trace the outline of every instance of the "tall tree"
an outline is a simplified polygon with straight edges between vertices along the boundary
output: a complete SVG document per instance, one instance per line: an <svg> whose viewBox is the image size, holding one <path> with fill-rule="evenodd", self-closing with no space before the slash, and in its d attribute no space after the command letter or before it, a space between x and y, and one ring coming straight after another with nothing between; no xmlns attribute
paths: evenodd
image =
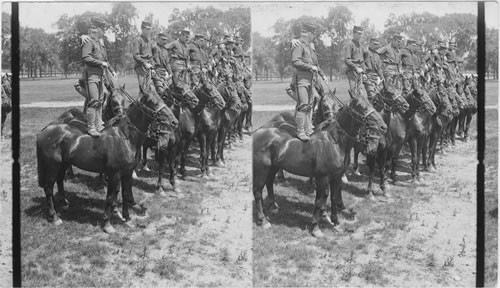
<svg viewBox="0 0 500 288"><path fill-rule="evenodd" d="M253 70L256 75L256 80L265 70L271 73L275 72L274 69L275 64L274 61L276 53L276 49L271 37L264 37L255 31L252 35L252 48L253 62L252 60Z"/></svg>
<svg viewBox="0 0 500 288"><path fill-rule="evenodd" d="M134 64L131 45L133 38L137 36L138 32L135 24L135 20L138 16L137 10L133 4L128 2L115 2L112 7L112 10L107 19L111 26L111 30L114 37L114 43L110 43L108 47L108 57L116 71L132 69Z"/></svg>
<svg viewBox="0 0 500 288"><path fill-rule="evenodd" d="M6 69L10 70L11 69L10 65L11 61L11 27L10 22L11 24L11 17L9 13L3 12L2 13L2 32L1 36L2 54L2 69Z"/></svg>

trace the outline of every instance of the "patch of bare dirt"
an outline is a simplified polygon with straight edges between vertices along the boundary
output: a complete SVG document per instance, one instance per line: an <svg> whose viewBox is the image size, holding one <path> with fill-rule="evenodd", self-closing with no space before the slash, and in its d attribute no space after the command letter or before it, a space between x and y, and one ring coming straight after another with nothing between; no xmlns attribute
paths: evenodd
<svg viewBox="0 0 500 288"><path fill-rule="evenodd" d="M11 139L9 137L1 140L0 171L0 222L3 223L3 227L0 231L0 287L12 287L12 192L12 176Z"/></svg>

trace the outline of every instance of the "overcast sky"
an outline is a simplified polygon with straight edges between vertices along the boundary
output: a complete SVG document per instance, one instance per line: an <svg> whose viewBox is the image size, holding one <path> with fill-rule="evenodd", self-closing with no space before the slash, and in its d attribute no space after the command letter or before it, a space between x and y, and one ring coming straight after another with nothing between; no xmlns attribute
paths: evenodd
<svg viewBox="0 0 500 288"><path fill-rule="evenodd" d="M152 13L159 20L161 25L168 26L168 17L174 8L184 9L189 8L211 6L223 10L233 7L252 6L252 30L266 36L273 35L272 27L278 18L290 19L297 18L303 15L326 16L330 7L341 5L348 7L353 13L355 24L359 23L365 18L369 18L371 23L382 33L385 21L390 13L398 15L426 11L439 16L449 13L470 13L477 14L477 2L471 2L370 2L303 2L285 2L271 3L267 2L239 3L213 3L187 2L182 3L176 2L132 2L139 12L139 18L135 21L138 26L147 14ZM66 2L54 3L41 2L41 3L26 2L20 4L20 25L35 28L41 28L48 32L56 32L56 28L52 25L65 13L71 16L88 11L111 12L112 2L77 2L70 3ZM499 8L497 2L486 3L486 27L499 28ZM10 3L3 2L2 10L10 12Z"/></svg>
<svg viewBox="0 0 500 288"><path fill-rule="evenodd" d="M327 2L313 3L294 2L290 3L263 3L255 4L252 10L252 30L259 33L264 36L272 36L274 33L272 27L278 18L282 18L286 20L298 18L303 15L309 15L319 17L327 17L329 8L339 5L345 6L353 13L354 25L361 23L363 19L368 18L379 32L383 32L385 22L391 12L397 15L425 12L429 12L439 16L452 13L472 13L477 16L477 3L473 2L382 2L375 3L371 2L352 2L332 3ZM497 3L487 3L485 8L486 14L485 20L488 27L498 28L498 7Z"/></svg>

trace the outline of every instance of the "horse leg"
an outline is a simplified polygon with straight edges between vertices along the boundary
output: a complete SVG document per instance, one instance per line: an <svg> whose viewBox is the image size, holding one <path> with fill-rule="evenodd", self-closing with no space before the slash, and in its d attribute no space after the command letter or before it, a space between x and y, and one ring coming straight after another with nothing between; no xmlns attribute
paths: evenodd
<svg viewBox="0 0 500 288"><path fill-rule="evenodd" d="M354 171L353 173L358 176L361 176L359 169L358 159L360 151L356 145L354 147L354 152L353 167Z"/></svg>
<svg viewBox="0 0 500 288"><path fill-rule="evenodd" d="M466 119L464 131L464 141L467 142L469 137L468 133L471 121L472 121L473 116L473 112L469 109L467 114L466 115Z"/></svg>
<svg viewBox="0 0 500 288"><path fill-rule="evenodd" d="M147 157L147 153L148 147L145 143L142 147L142 153L143 157L142 162L143 168L141 168L145 171L150 171L150 169L147 164L148 164Z"/></svg>
<svg viewBox="0 0 500 288"><path fill-rule="evenodd" d="M465 122L467 114L467 110L469 109L464 108L466 109L462 109L459 116L459 126L458 133L463 137L464 135L465 127ZM463 140L464 142L464 137Z"/></svg>
<svg viewBox="0 0 500 288"><path fill-rule="evenodd" d="M62 164L58 172L57 179L56 179L58 190L59 197L62 198L58 201L61 203L61 209L66 210L69 208L69 202L66 198L64 187L64 180L66 172L66 170L69 165L65 164Z"/></svg>
<svg viewBox="0 0 500 288"><path fill-rule="evenodd" d="M106 198L106 205L104 213L103 222L103 230L107 233L114 233L115 231L114 227L111 224L111 217L113 212L114 212L117 205L117 191L116 186L119 180L119 174L115 172L108 176L108 188ZM125 202L127 201L122 201Z"/></svg>
<svg viewBox="0 0 500 288"><path fill-rule="evenodd" d="M270 203L268 207L268 211L273 214L277 214L278 212L279 207L277 203L276 202L274 192L274 182L276 174L280 169L277 167L271 167L268 173L266 181L266 186L268 194L269 201Z"/></svg>
<svg viewBox="0 0 500 288"><path fill-rule="evenodd" d="M172 186L174 192L179 193L181 192L177 185L176 180L176 167L177 149L177 145L173 145L169 150L167 155L168 159L170 178L170 183Z"/></svg>
<svg viewBox="0 0 500 288"><path fill-rule="evenodd" d="M429 171L429 166L427 154L429 145L429 137L427 136L425 136L421 143L422 145L422 162L424 171Z"/></svg>
<svg viewBox="0 0 500 288"><path fill-rule="evenodd" d="M226 166L225 165L224 157L223 154L227 129L226 127L222 127L222 128L219 135L218 144L217 151L218 149L216 160L217 158L217 166L222 167Z"/></svg>
<svg viewBox="0 0 500 288"><path fill-rule="evenodd" d="M199 163L200 161L201 176L206 178L208 166L208 158L207 143L207 138L205 133L199 133L198 138L199 145L200 151L200 158Z"/></svg>
<svg viewBox="0 0 500 288"><path fill-rule="evenodd" d="M73 169L73 166L71 165L69 165L66 171L67 171L66 176L69 179L73 179L75 176Z"/></svg>
<svg viewBox="0 0 500 288"><path fill-rule="evenodd" d="M265 229L271 228L271 225L266 219L264 212L263 205L264 207L262 193L267 180L270 167L266 167L265 165L261 164L260 165L254 162L253 165L253 191L257 213L257 217L256 224L263 227Z"/></svg>
<svg viewBox="0 0 500 288"><path fill-rule="evenodd" d="M311 226L311 232L313 236L318 238L324 236L323 232L319 229L319 222L323 217L327 222L332 223L331 220L327 219L326 208L326 200L327 202L329 184L327 176L315 177L316 183L316 189L315 202Z"/></svg>
<svg viewBox="0 0 500 288"><path fill-rule="evenodd" d="M387 150L388 149L384 148L378 153L377 154L377 162L380 169L380 187L385 197L390 197L386 184L386 168Z"/></svg>
<svg viewBox="0 0 500 288"><path fill-rule="evenodd" d="M277 173L276 178L278 182L282 182L286 180L285 178L284 171L281 169L279 169Z"/></svg>
<svg viewBox="0 0 500 288"><path fill-rule="evenodd" d="M411 137L408 142L410 147L411 155L411 163L412 177L413 181L416 181L417 180L416 176L416 168L418 165L419 159L417 155L417 145L415 137Z"/></svg>
<svg viewBox="0 0 500 288"><path fill-rule="evenodd" d="M189 150L189 148L191 144L192 138L190 137L184 141L183 145L181 148L181 152L180 150L181 155L180 172L182 179L185 179L186 175L186 170L185 166L186 162L187 154ZM208 168L208 163L207 166Z"/></svg>
<svg viewBox="0 0 500 288"><path fill-rule="evenodd" d="M250 133L252 129L252 110L253 110L252 106L253 106L252 102L249 102L248 105L248 109L246 115L246 128Z"/></svg>
<svg viewBox="0 0 500 288"><path fill-rule="evenodd" d="M121 176L121 186L123 203L122 204L122 217L124 218L126 225L130 227L130 225L128 224L130 220L129 207L130 202L128 198L133 195L132 194L132 173L128 173L126 174Z"/></svg>
<svg viewBox="0 0 500 288"><path fill-rule="evenodd" d="M368 155L366 156L367 164L368 168L369 166L369 176L368 187L367 189L368 195L367 195L370 200L374 200L374 192L373 185L372 185L375 168L375 160L376 160L374 155Z"/></svg>
<svg viewBox="0 0 500 288"><path fill-rule="evenodd" d="M160 195L162 196L166 196L165 191L164 193L164 188L162 176L164 162L166 157L166 151L163 149L159 149L158 154L159 152L158 160L159 168L158 166L158 171L157 190L156 192Z"/></svg>

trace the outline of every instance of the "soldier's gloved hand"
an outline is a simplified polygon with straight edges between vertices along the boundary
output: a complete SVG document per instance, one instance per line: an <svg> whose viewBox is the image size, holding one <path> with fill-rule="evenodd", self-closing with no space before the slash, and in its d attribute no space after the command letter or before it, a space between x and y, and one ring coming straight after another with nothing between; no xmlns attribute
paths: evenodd
<svg viewBox="0 0 500 288"><path fill-rule="evenodd" d="M102 62L101 65L102 67L106 68L110 65L106 62Z"/></svg>
<svg viewBox="0 0 500 288"><path fill-rule="evenodd" d="M149 63L145 63L144 66L145 69L151 69L153 66Z"/></svg>
<svg viewBox="0 0 500 288"><path fill-rule="evenodd" d="M319 68L318 67L313 65L311 68L312 72L318 72L319 70Z"/></svg>
<svg viewBox="0 0 500 288"><path fill-rule="evenodd" d="M355 70L357 74L358 72L358 74L363 72L363 71L360 67L356 67Z"/></svg>
<svg viewBox="0 0 500 288"><path fill-rule="evenodd" d="M292 48L295 48L299 46L300 45L300 41L297 39L293 39L292 38L291 43Z"/></svg>
<svg viewBox="0 0 500 288"><path fill-rule="evenodd" d="M88 41L89 43L91 39L89 35L81 35L80 38L82 45L82 46L88 43Z"/></svg>

